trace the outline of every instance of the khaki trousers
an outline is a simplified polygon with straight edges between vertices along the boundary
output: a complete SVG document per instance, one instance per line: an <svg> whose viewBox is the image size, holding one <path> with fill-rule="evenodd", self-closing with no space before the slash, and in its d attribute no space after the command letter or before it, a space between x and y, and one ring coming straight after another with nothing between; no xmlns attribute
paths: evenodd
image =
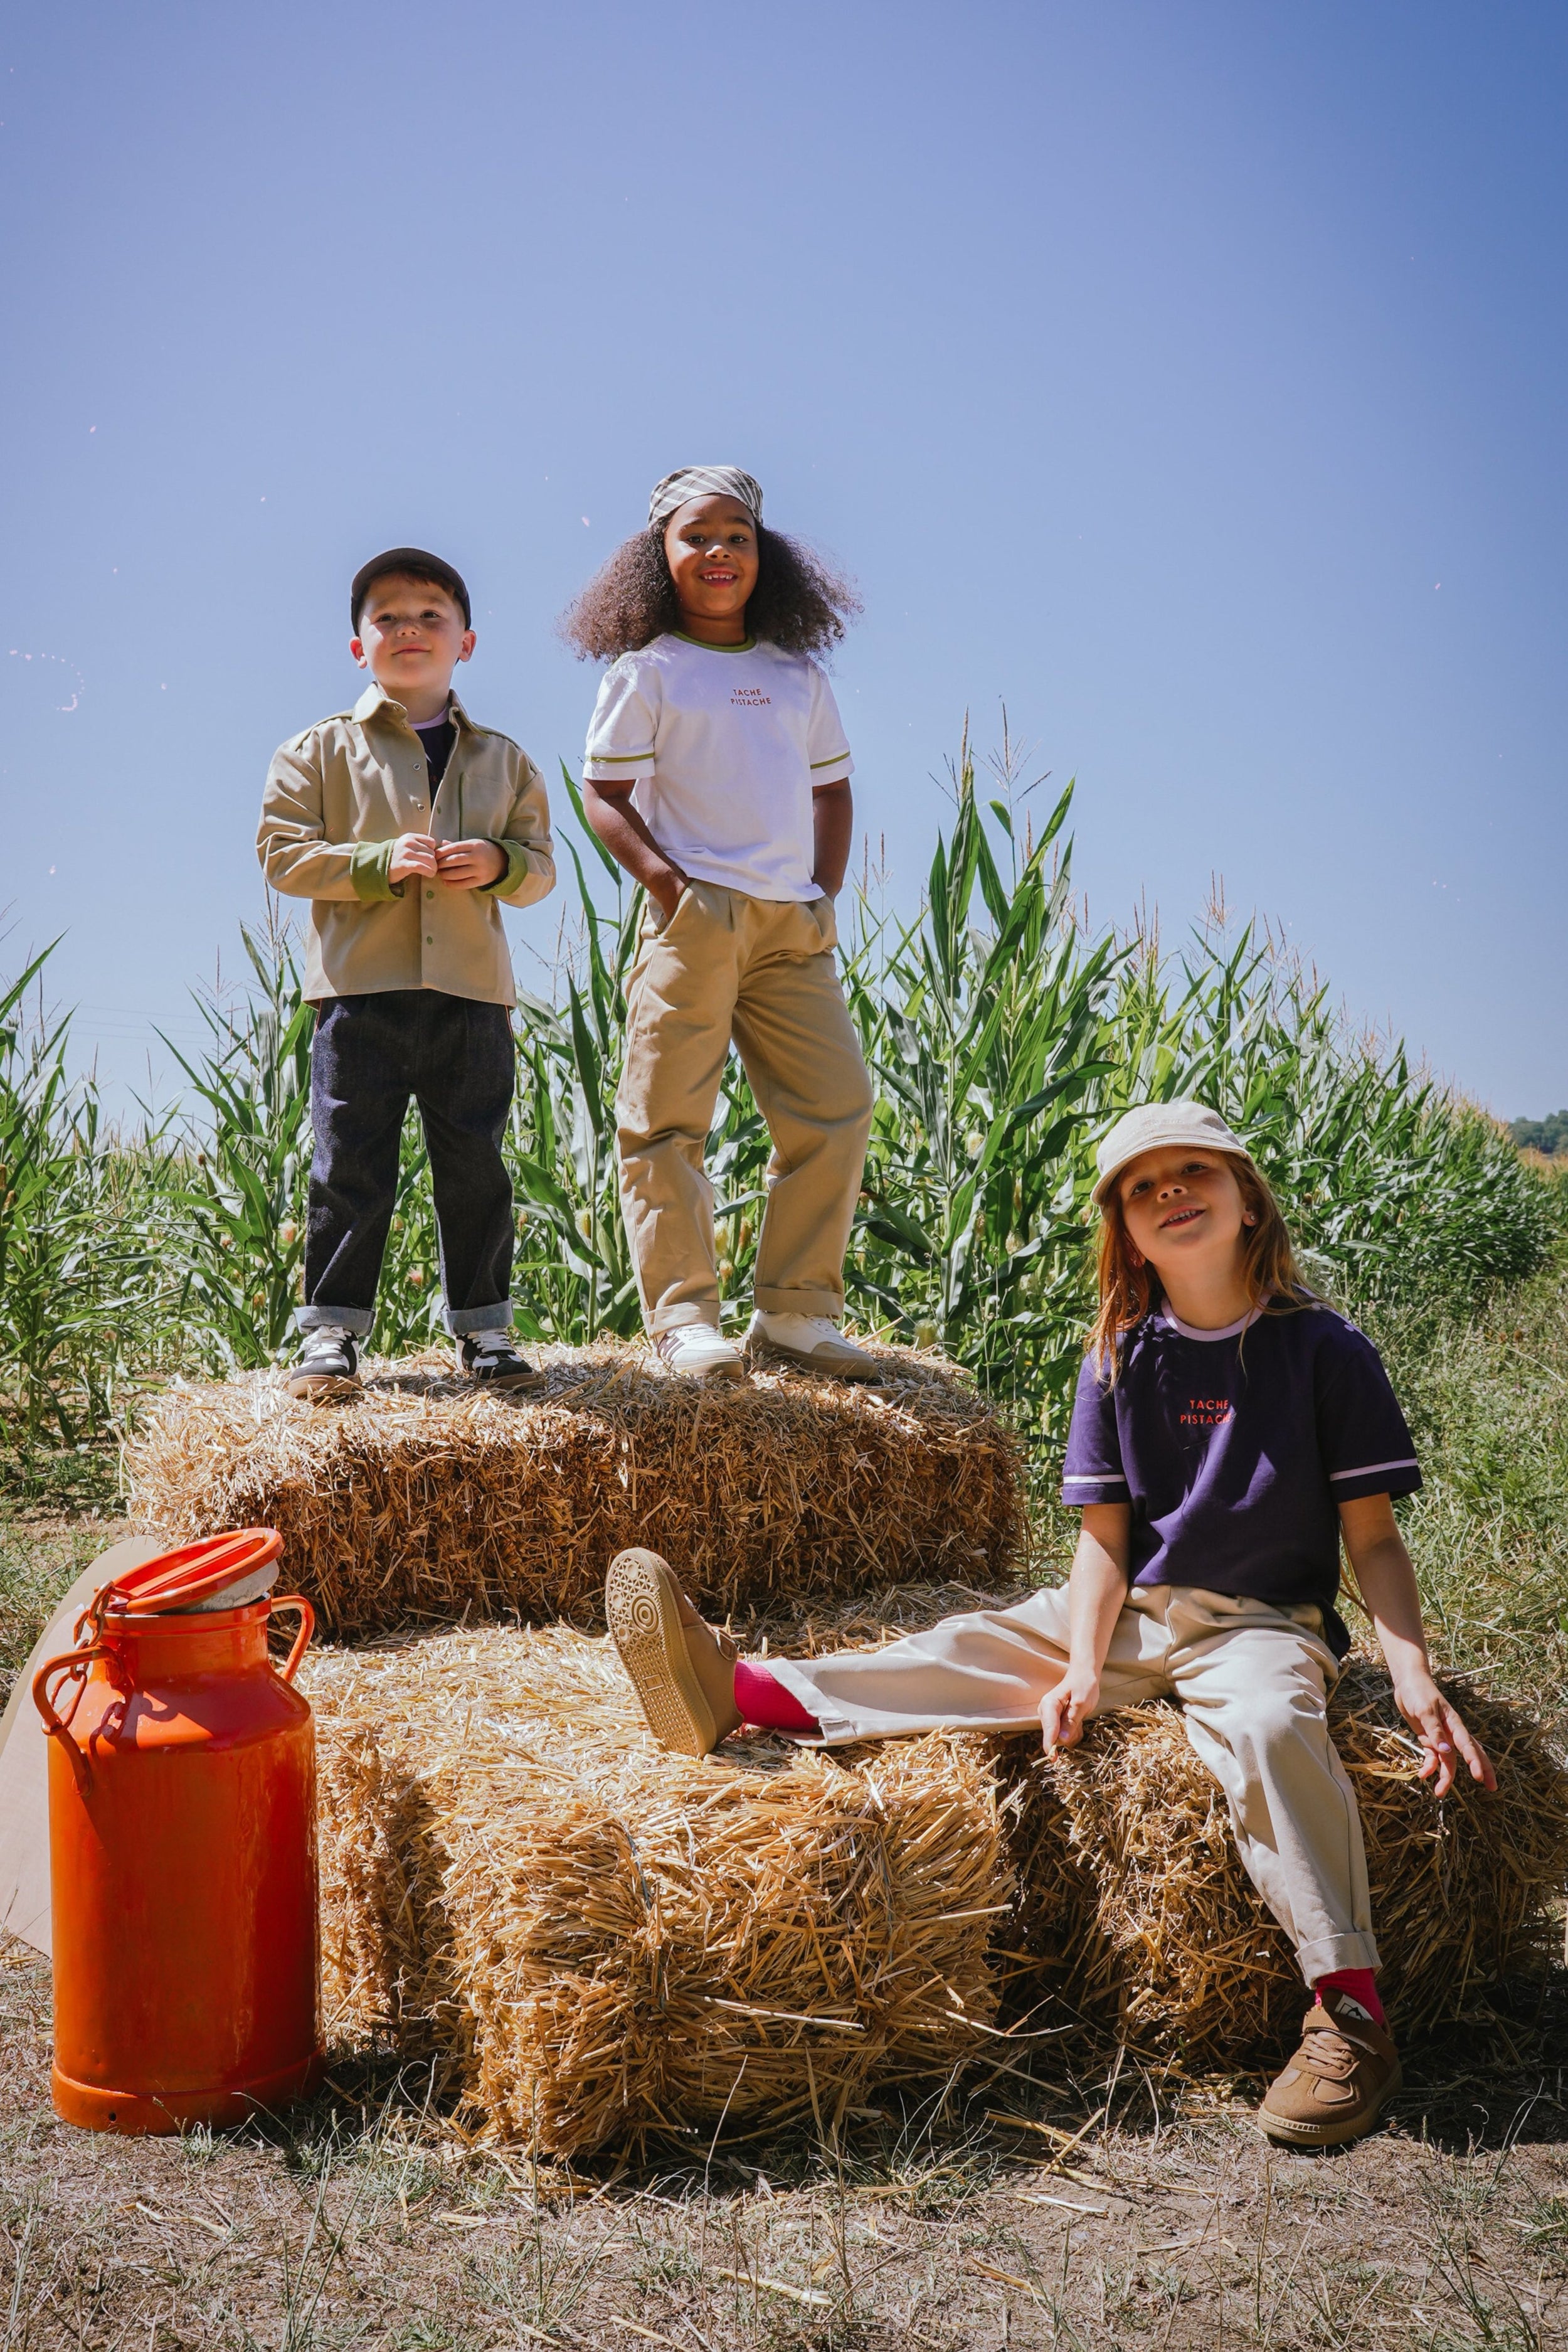
<svg viewBox="0 0 1568 2352"><path fill-rule="evenodd" d="M714 1192L704 1170L704 1151L732 1038L773 1141L756 1267L754 1302L764 1310L839 1317L843 1309L842 1263L858 1196L873 1106L871 1084L831 953L837 939L831 900L768 902L708 882L691 882L667 921L650 908L627 989L628 1026L623 1072L616 1100L622 1209L646 1325L653 1336L692 1322L718 1327L720 1295L713 1234Z"/></svg>
<svg viewBox="0 0 1568 2352"><path fill-rule="evenodd" d="M1099 1715L1166 1696L1181 1701L1190 1746L1224 1790L1242 1860L1260 1895L1294 1945L1308 1983L1336 1969L1378 1967L1359 1815L1350 1781L1328 1735L1325 1698L1339 1672L1314 1606L1285 1610L1190 1586L1133 1588L1114 1628L1103 1675ZM768 1668L821 1723L823 1745L936 1730L1006 1731L1038 1723L1040 1704L1065 1671L1070 1646L1066 1586L1037 1592L1013 1608L957 1615L877 1651L793 1662L769 1656Z"/></svg>

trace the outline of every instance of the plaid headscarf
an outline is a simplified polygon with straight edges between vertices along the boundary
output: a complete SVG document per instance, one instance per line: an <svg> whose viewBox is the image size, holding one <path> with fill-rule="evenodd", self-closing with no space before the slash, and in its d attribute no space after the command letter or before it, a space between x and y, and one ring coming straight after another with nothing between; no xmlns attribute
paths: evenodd
<svg viewBox="0 0 1568 2352"><path fill-rule="evenodd" d="M730 495L742 503L759 523L763 501L762 488L753 477L732 466L683 467L664 477L655 487L650 498L649 527L663 523L684 504L695 499L710 495Z"/></svg>

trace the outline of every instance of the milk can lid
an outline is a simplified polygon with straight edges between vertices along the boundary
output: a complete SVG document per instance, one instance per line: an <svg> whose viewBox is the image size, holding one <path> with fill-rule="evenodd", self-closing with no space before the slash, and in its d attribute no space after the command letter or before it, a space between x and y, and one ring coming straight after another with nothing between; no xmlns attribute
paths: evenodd
<svg viewBox="0 0 1568 2352"><path fill-rule="evenodd" d="M113 1613L143 1614L214 1611L241 1606L267 1593L277 1579L283 1538L275 1528L252 1528L226 1532L161 1554L117 1577L99 1595L95 1607Z"/></svg>

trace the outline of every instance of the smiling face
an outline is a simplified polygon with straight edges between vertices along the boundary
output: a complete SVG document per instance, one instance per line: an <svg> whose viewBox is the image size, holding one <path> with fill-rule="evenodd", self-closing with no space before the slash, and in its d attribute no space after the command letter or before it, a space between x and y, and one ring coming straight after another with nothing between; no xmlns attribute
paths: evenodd
<svg viewBox="0 0 1568 2352"><path fill-rule="evenodd" d="M372 582L361 610L359 633L350 642L350 651L360 667L369 669L387 694L404 707L414 720L434 717L444 708L455 665L470 657L476 639L455 599L435 583L392 572Z"/></svg>
<svg viewBox="0 0 1568 2352"><path fill-rule="evenodd" d="M710 643L740 643L744 636L744 614L759 575L758 525L747 508L731 496L712 495L688 501L669 519L664 530L664 549L685 630Z"/></svg>
<svg viewBox="0 0 1568 2352"><path fill-rule="evenodd" d="M1155 1149L1139 1156L1118 1177L1117 1191L1127 1236L1134 1251L1168 1284L1170 1275L1241 1267L1244 1236L1257 1220L1228 1156L1181 1146Z"/></svg>

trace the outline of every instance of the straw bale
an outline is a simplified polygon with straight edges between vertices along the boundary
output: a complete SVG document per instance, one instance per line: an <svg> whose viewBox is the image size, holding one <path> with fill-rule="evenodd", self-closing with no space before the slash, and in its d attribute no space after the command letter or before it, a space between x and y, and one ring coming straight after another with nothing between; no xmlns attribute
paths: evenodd
<svg viewBox="0 0 1568 2352"><path fill-rule="evenodd" d="M497 2134L563 2155L653 2132L729 2134L805 2120L829 2130L875 2085L946 2072L971 2056L995 2011L988 1938L1012 1890L995 1784L982 1744L934 1738L885 1745L848 1763L759 1737L701 1762L668 1754L647 1735L610 1644L558 1627L537 1633L498 1628L431 1635L381 1649L318 1653L303 1678L319 1718L324 1968L329 2021L337 2038L375 2030L410 2057L434 2058Z"/></svg>
<svg viewBox="0 0 1568 2352"><path fill-rule="evenodd" d="M1022 1887L1017 1941L1040 1958L1042 1984L1145 2050L1219 2069L1270 2063L1281 2053L1299 2023L1304 1993L1290 1947L1242 1870L1222 1792L1191 1751L1177 1708L1162 1704L1123 1711L1094 1724L1078 1750L1012 1768L1030 1789L1014 1839ZM1526 1710L1456 1682L1444 1685L1493 1759L1500 1788L1491 1795L1464 1779L1439 1805L1416 1773L1419 1751L1398 1715L1385 1669L1367 1659L1352 1659L1331 1704L1331 1730L1357 1796L1365 1841L1383 1993L1401 2033L1414 2033L1460 2015L1479 1991L1542 1965L1551 1907L1568 1877L1568 1777Z"/></svg>
<svg viewBox="0 0 1568 2352"><path fill-rule="evenodd" d="M540 1349L549 1392L525 1397L488 1396L456 1380L442 1354L370 1367L359 1397L326 1406L289 1399L276 1373L240 1374L221 1384L172 1384L127 1447L130 1510L136 1525L179 1542L239 1524L270 1524L285 1537L285 1575L314 1601L326 1636L354 1641L408 1627L504 1617L601 1625L604 1570L618 1549L638 1543L662 1550L716 1612L793 1609L897 1581L950 1579L995 1583L1024 1550L1025 1523L1017 1446L969 1383L939 1360L904 1349L877 1348L886 1381L870 1389L773 1370L720 1388L669 1374L644 1346L607 1343L585 1350Z"/></svg>

